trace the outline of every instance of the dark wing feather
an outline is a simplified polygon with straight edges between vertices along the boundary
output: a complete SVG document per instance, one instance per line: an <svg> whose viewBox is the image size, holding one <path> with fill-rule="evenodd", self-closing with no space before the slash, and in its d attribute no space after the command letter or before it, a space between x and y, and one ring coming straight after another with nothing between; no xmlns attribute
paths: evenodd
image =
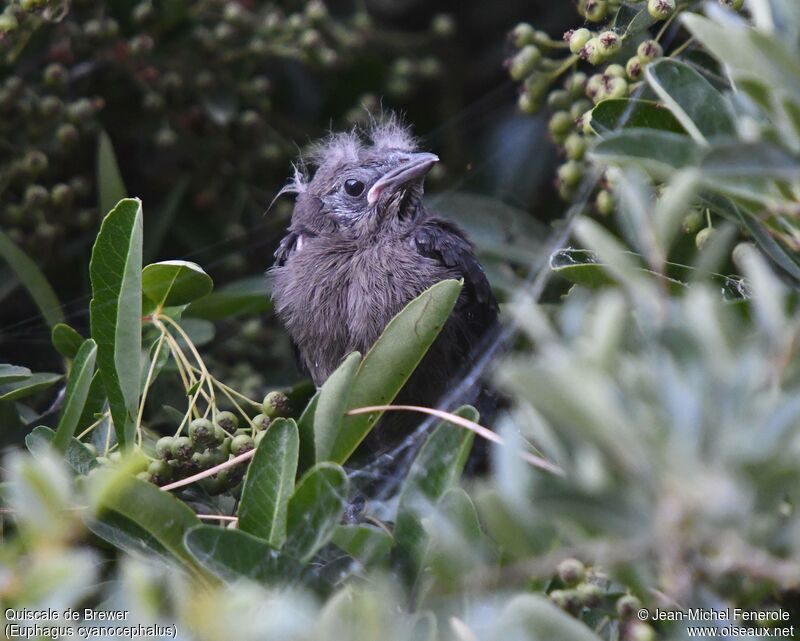
<svg viewBox="0 0 800 641"><path fill-rule="evenodd" d="M471 343L480 338L496 320L498 306L483 268L474 253L474 249L462 230L455 223L436 217L429 217L417 228L414 238L417 249L424 256L440 261L443 265L458 270L464 279L465 287L460 304L470 327Z"/></svg>

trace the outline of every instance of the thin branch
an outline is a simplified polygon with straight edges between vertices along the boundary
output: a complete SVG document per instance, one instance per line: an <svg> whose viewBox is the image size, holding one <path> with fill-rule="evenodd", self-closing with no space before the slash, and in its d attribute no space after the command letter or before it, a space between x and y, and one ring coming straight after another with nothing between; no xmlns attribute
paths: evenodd
<svg viewBox="0 0 800 641"><path fill-rule="evenodd" d="M474 432L485 439L504 446L506 445L504 440L494 432L479 424L454 414L444 411L426 407L407 405L378 405L352 409L347 412L348 415L368 414L376 412L395 411L409 411L422 413L437 417ZM523 451L518 451L519 456L531 465L561 476L566 475L561 467L545 459Z"/></svg>
<svg viewBox="0 0 800 641"><path fill-rule="evenodd" d="M207 470L163 486L160 489L164 491L168 491L189 485L204 478L209 477L218 472L246 461L252 458L255 454L255 448Z"/></svg>

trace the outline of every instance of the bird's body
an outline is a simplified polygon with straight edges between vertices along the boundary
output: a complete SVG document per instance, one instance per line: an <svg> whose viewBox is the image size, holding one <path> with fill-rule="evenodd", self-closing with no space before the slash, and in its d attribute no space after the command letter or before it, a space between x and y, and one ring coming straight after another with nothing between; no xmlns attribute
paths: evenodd
<svg viewBox="0 0 800 641"><path fill-rule="evenodd" d="M464 279L465 285L453 314L402 393L402 401L434 406L453 379L468 362L477 344L496 319L496 305L490 286L468 240L458 227L426 211L421 202L422 179L436 156L415 152L410 138L394 121L372 131L373 146L363 147L353 133L329 140L318 155L318 168L312 181L297 185L298 197L289 231L278 249L272 274L275 308L295 345L300 363L320 386L350 352L366 353L394 315L424 290L445 279ZM344 194L344 182L359 182L352 190L357 196Z"/></svg>

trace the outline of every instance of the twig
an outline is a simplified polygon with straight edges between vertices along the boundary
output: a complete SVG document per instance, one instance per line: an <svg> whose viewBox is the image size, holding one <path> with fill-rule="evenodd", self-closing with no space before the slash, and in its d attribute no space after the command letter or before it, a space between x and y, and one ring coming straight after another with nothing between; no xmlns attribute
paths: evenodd
<svg viewBox="0 0 800 641"><path fill-rule="evenodd" d="M168 491L182 487L213 475L218 472L246 461L252 458L255 454L255 448L216 466L203 471L199 473L174 482L167 485L161 486L160 490Z"/></svg>

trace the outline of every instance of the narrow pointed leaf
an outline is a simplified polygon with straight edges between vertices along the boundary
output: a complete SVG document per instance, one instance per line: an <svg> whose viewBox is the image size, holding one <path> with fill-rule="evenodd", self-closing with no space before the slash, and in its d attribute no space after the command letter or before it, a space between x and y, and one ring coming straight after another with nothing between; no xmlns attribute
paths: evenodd
<svg viewBox="0 0 800 641"><path fill-rule="evenodd" d="M109 212L121 200L128 196L118 165L111 141L107 133L103 131L99 136L97 154L97 180L99 200L99 208L101 212Z"/></svg>
<svg viewBox="0 0 800 641"><path fill-rule="evenodd" d="M348 493L348 479L340 466L328 463L319 463L302 478L289 502L287 522L287 535L283 550L289 555L306 564L333 536L336 527L343 516Z"/></svg>
<svg viewBox="0 0 800 641"><path fill-rule="evenodd" d="M65 459L72 469L78 474L86 474L99 465L95 456L83 443L74 437L71 437L68 442L64 453ZM25 446L34 454L42 448L53 443L56 433L51 429L45 426L38 426L31 431L25 438Z"/></svg>
<svg viewBox="0 0 800 641"><path fill-rule="evenodd" d="M94 371L97 349L96 343L91 339L87 339L80 348L75 358L67 383L61 415L53 442L53 446L59 451L64 452L75 432L88 396Z"/></svg>
<svg viewBox="0 0 800 641"><path fill-rule="evenodd" d="M330 375L321 388L314 413L314 432L316 461L322 461L329 460L347 409L352 385L361 362L361 356L357 351L348 356L336 370Z"/></svg>
<svg viewBox="0 0 800 641"><path fill-rule="evenodd" d="M294 421L279 418L272 423L260 443L249 467L244 483L239 511L239 529L264 539L275 548L280 548L286 537L288 503L295 489L295 477L297 469L299 444L298 428Z"/></svg>
<svg viewBox="0 0 800 641"><path fill-rule="evenodd" d="M62 375L53 373L35 373L30 376L17 382L0 385L0 402L5 401L14 401L37 393L51 386L63 378Z"/></svg>
<svg viewBox="0 0 800 641"><path fill-rule="evenodd" d="M6 364L0 364L0 384L4 384L18 382L29 378L32 374L28 368Z"/></svg>
<svg viewBox="0 0 800 641"><path fill-rule="evenodd" d="M74 359L85 339L74 329L70 326L64 323L58 323L53 328L51 332L51 340L56 350L64 357L70 359Z"/></svg>
<svg viewBox="0 0 800 641"><path fill-rule="evenodd" d="M135 427L134 422L138 406L140 370L142 292L141 287L142 233L142 208L139 199L124 199L105 217L93 249L90 265L93 298L90 305L91 333L98 347L97 363L109 402L117 439L125 447L131 442Z"/></svg>

